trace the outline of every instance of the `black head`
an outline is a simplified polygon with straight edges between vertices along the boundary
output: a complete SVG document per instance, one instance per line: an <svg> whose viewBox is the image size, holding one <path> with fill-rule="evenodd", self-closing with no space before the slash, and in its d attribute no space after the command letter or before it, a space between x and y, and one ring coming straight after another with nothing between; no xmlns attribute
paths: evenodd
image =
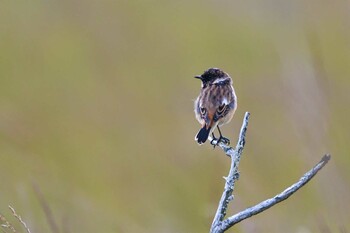
<svg viewBox="0 0 350 233"><path fill-rule="evenodd" d="M211 68L207 70L201 75L197 76L194 77L200 79L203 83L204 85L210 83L214 82L216 79L221 78L228 77L228 75L224 72L221 70L217 68Z"/></svg>

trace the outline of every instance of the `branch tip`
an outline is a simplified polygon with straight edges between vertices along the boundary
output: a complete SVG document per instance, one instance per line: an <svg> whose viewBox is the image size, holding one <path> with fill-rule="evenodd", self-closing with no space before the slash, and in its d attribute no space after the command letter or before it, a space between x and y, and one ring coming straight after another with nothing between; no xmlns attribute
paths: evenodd
<svg viewBox="0 0 350 233"><path fill-rule="evenodd" d="M326 154L322 157L321 162L326 163L331 159L331 155L328 153Z"/></svg>

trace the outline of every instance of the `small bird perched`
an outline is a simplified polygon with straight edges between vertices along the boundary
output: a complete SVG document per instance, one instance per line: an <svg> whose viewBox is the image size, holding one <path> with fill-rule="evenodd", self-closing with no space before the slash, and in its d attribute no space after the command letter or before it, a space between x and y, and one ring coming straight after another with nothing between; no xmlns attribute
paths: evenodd
<svg viewBox="0 0 350 233"><path fill-rule="evenodd" d="M198 144L203 144L208 138L210 133L212 133L213 139L216 139L213 132L217 126L217 128L220 135L217 142L223 142L229 145L229 140L222 136L219 126L221 126L229 122L232 118L237 107L237 98L232 83L231 77L223 71L217 68L210 68L201 75L194 77L202 80L202 87L200 93L195 102L194 107L196 118L202 126L195 138Z"/></svg>

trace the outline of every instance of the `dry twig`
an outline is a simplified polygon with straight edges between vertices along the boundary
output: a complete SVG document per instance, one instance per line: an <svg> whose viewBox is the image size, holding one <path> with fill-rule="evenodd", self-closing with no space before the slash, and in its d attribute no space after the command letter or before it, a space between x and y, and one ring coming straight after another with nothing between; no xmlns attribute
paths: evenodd
<svg viewBox="0 0 350 233"><path fill-rule="evenodd" d="M7 228L11 230L11 231L15 233L17 232L10 222L1 214L0 215L0 221L2 222L1 226L3 231L6 232L3 228Z"/></svg>
<svg viewBox="0 0 350 233"><path fill-rule="evenodd" d="M31 232L26 223L22 220L21 216L16 213L14 208L9 205L9 208L12 212L15 218L17 218L19 222L23 225L27 232L27 233L31 233Z"/></svg>
<svg viewBox="0 0 350 233"><path fill-rule="evenodd" d="M212 233L220 233L224 232L234 225L241 221L254 215L258 214L280 202L288 198L313 178L317 173L321 169L325 166L330 159L331 155L326 154L319 163L318 163L309 171L302 176L299 181L289 187L279 194L256 205L240 212L224 220L227 208L230 201L233 200L233 192L235 184L239 177L238 167L245 144L245 139L250 113L246 112L241 129L237 144L235 149L220 142L214 141L212 143L219 146L231 159L231 167L228 175L225 179L226 181L223 193L218 206L210 231Z"/></svg>

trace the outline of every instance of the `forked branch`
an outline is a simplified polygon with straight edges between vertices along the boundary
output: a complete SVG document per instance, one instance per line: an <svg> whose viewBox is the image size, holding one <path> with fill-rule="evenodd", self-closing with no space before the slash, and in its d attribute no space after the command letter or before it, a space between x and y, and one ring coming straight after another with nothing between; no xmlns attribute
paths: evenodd
<svg viewBox="0 0 350 233"><path fill-rule="evenodd" d="M239 177L238 167L245 144L245 139L250 113L246 112L235 149L217 141L212 141L212 143L220 147L231 159L231 165L229 173L225 179L226 181L223 193L220 200L210 231L212 233L220 233L224 232L234 225L241 221L254 215L258 214L280 202L288 198L313 178L317 173L321 169L325 166L330 159L331 156L328 154L324 155L320 162L316 164L313 168L302 176L299 181L289 187L279 194L256 205L225 219L227 208L230 201L233 200L233 192L235 184Z"/></svg>

